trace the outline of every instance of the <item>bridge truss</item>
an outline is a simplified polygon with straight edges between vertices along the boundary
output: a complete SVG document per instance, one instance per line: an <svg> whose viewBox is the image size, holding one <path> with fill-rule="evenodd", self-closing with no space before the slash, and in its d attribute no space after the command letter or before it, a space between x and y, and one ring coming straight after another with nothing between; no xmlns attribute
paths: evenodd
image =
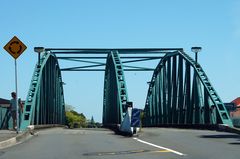
<svg viewBox="0 0 240 159"><path fill-rule="evenodd" d="M103 109L103 117L102 122L105 127L116 127L120 125L124 119L127 113L127 104L129 101L126 83L125 79L124 72L129 71L153 71L154 68L145 67L133 65L129 65L130 62L135 64L139 62L155 60L159 60L163 56L159 56L159 53L153 53L149 55L144 54L149 51L154 51L155 49L107 49L71 49L51 48L45 49L45 50L57 56L57 59L60 60L75 62L79 62L81 66L76 66L61 68L61 71L85 71L90 72L101 71L105 72L104 81Z"/></svg>
<svg viewBox="0 0 240 159"><path fill-rule="evenodd" d="M215 90L209 80L206 74L200 65L190 57L182 50L177 50L172 52L165 55L160 62L154 71L152 78L150 83L144 110L145 114L145 119L144 121L146 126L175 125L209 125L224 124L232 126L232 122L226 109L223 103Z"/></svg>
<svg viewBox="0 0 240 159"><path fill-rule="evenodd" d="M65 109L64 98L61 73L56 56L52 54L45 52L42 56L40 62L36 64L27 96L24 107L24 111L22 115L22 122L21 120L20 130L24 130L30 125L37 125L56 124L65 125Z"/></svg>
<svg viewBox="0 0 240 159"><path fill-rule="evenodd" d="M154 71L152 79L149 83L149 87L144 112L145 116L144 121L145 126L156 126L162 124L217 124L221 123L225 124L232 125L231 121L223 103L210 83L202 67L186 54L183 50L178 48L168 49L159 48L148 49L75 49L53 48L46 48L41 57L40 65L36 65L28 94L22 119L21 130L32 124L64 124L65 116L63 90L62 84L61 71L105 71L104 81L103 110L103 125L107 126L112 125L120 125L126 116L129 99L127 89L124 72L129 71ZM160 61L156 68L152 68L133 65L127 65L133 63L155 60ZM80 66L65 67L60 69L58 62L59 60L72 61L81 63Z"/></svg>

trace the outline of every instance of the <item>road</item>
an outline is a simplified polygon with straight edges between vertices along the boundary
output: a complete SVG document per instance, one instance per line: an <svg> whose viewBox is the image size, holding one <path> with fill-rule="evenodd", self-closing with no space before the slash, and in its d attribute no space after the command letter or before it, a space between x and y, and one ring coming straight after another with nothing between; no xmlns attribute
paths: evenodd
<svg viewBox="0 0 240 159"><path fill-rule="evenodd" d="M139 136L135 137L125 137L116 135L111 131L104 129L92 130L94 129L67 129L55 128L46 130L39 131L38 135L22 143L10 148L5 149L0 151L0 158L3 159L66 159L123 159L177 159L181 158L188 159L236 159L240 157L240 135L222 132L202 130L170 129L159 128L155 129L153 128L143 129Z"/></svg>

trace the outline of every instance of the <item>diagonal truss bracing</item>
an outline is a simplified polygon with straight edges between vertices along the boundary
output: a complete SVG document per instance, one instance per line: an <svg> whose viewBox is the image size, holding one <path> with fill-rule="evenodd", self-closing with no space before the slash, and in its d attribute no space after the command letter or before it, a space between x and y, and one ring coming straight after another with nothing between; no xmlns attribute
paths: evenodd
<svg viewBox="0 0 240 159"><path fill-rule="evenodd" d="M123 67L118 54L118 51L114 50L109 53L107 59L105 72L104 87L103 109L103 125L106 126L112 126L114 125L121 124L127 110L126 107L126 103L128 100L128 96L127 91L124 74Z"/></svg>
<svg viewBox="0 0 240 159"><path fill-rule="evenodd" d="M61 71L105 71L106 61L102 61L106 59L108 54L112 52L113 51L118 51L118 54L121 55L122 64L124 68L124 71L152 71L155 69L153 68L144 67L140 66L136 66L128 65L130 63L136 63L145 61L158 60L162 58L163 57L158 55L160 54L164 54L170 50L172 49L118 49L61 49L47 48L46 51L50 51L56 55L59 60L65 61L78 62L79 64L78 66L66 67L61 69ZM144 56L140 56L138 55L143 55L141 54L145 54Z"/></svg>
<svg viewBox="0 0 240 159"><path fill-rule="evenodd" d="M199 63L197 63L190 57L182 51L177 51L172 53L171 53L164 56L155 70L153 74L152 79L150 83L145 106L145 126L172 125L191 125L196 124L194 125L202 124L206 125L225 124L232 126L232 122L224 105L220 98L211 84L206 74L202 68Z"/></svg>
<svg viewBox="0 0 240 159"><path fill-rule="evenodd" d="M45 53L42 57L39 65L37 64L34 71L31 82L29 92L28 90L27 98L25 102L24 109L20 129L23 130L27 128L27 126L31 125L54 124L61 124L61 125L65 124L65 108L62 83L61 72L55 55L49 53Z"/></svg>

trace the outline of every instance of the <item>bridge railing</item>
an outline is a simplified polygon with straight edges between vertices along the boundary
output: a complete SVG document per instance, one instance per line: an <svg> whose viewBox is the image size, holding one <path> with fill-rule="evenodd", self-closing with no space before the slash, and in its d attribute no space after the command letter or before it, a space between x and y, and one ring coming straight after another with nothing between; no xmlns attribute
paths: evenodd
<svg viewBox="0 0 240 159"><path fill-rule="evenodd" d="M0 106L0 129L7 129L13 126L11 125L13 124L10 112L8 108Z"/></svg>

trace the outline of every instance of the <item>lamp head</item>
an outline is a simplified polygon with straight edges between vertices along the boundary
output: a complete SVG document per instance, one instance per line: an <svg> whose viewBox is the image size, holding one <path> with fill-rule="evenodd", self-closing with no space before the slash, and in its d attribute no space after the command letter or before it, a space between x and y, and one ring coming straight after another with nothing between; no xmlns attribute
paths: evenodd
<svg viewBox="0 0 240 159"><path fill-rule="evenodd" d="M44 50L44 47L34 47L34 51L38 53L44 52L45 48Z"/></svg>
<svg viewBox="0 0 240 159"><path fill-rule="evenodd" d="M202 47L192 47L191 50L192 52L197 53L201 51L202 49Z"/></svg>

